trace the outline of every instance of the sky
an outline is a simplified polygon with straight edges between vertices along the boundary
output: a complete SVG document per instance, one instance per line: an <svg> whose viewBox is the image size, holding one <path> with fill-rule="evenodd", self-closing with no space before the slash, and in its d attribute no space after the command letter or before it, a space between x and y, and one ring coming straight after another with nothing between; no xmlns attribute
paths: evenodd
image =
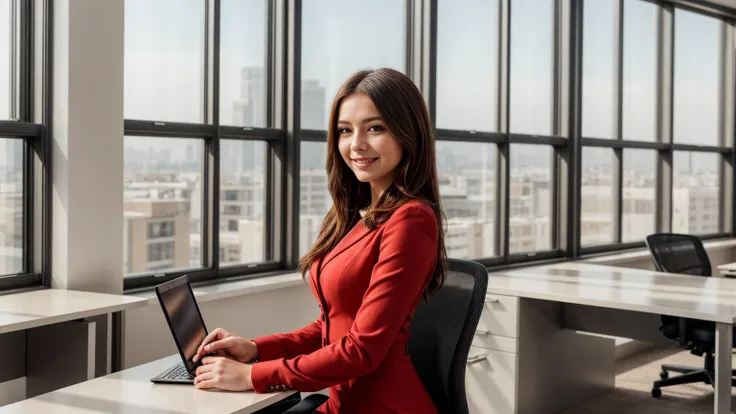
<svg viewBox="0 0 736 414"><path fill-rule="evenodd" d="M203 122L205 1L201 0L125 0L125 118L187 122ZM303 10L302 79L315 79L325 88L324 117L337 88L348 75L361 68L386 66L405 71L405 31L404 2L393 0L305 0ZM438 0L437 123L440 128L487 131L497 131L498 23L498 0ZM674 133L676 142L715 144L717 137L717 102L720 22L716 20L680 10L676 11ZM511 132L531 134L552 134L552 0L512 0L511 35ZM656 5L638 0L624 0L623 115L623 139L654 140L656 53ZM613 44L613 0L586 0L584 12L584 43L583 132L585 136L610 138L614 135ZM265 0L222 0L221 42L221 123L236 123L235 107L245 99L241 68L263 68L265 61ZM0 0L0 117L7 117L9 34L8 13L10 0ZM170 140L154 139L138 150L170 148L174 159L184 159L186 146ZM469 145L466 150L456 147L446 149L460 155L473 153L477 147Z"/></svg>

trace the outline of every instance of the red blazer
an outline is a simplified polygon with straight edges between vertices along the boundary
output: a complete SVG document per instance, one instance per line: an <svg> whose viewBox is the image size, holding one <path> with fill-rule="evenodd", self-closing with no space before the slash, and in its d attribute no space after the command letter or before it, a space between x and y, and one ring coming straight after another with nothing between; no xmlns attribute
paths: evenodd
<svg viewBox="0 0 736 414"><path fill-rule="evenodd" d="M307 392L329 388L330 399L318 410L324 413L376 414L389 413L433 414L438 412L413 366L407 351L410 323L417 305L433 274L437 255L438 229L437 219L431 207L418 201L411 201L402 206L385 222L373 230L366 229L360 221L322 260L315 261L310 270L310 287L320 303L321 315L317 321L288 334L277 334L254 339L258 347L260 362L253 364L251 374L255 391L259 393L290 389Z"/></svg>

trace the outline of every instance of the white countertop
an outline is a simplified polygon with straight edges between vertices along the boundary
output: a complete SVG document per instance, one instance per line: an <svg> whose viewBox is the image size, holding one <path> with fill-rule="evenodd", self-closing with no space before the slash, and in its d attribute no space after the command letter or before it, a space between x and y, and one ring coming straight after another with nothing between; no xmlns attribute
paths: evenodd
<svg viewBox="0 0 736 414"><path fill-rule="evenodd" d="M561 302L692 318L717 322L734 323L736 319L736 279L670 274L652 271L575 262L567 262L552 265L489 273L487 293L508 295Z"/></svg>
<svg viewBox="0 0 736 414"><path fill-rule="evenodd" d="M67 387L41 396L0 407L0 414L21 413L76 414L86 413L151 414L181 414L188 413L209 414L252 413L292 395L294 391L260 394L252 392L231 392L198 390L193 385L173 384L156 384L149 382L152 378L180 360L178 354L113 374Z"/></svg>
<svg viewBox="0 0 736 414"><path fill-rule="evenodd" d="M88 317L129 309L145 305L147 301L137 297L60 289L44 289L27 292L0 295L0 334L15 331L29 329L36 327Z"/></svg>
<svg viewBox="0 0 736 414"><path fill-rule="evenodd" d="M725 272L736 272L736 263L726 263L728 264L724 264L717 267L718 269L719 270Z"/></svg>

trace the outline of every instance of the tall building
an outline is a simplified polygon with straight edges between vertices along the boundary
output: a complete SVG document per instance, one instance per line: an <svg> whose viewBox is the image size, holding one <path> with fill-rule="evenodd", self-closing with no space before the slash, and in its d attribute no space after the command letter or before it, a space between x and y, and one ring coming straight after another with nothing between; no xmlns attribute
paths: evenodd
<svg viewBox="0 0 736 414"><path fill-rule="evenodd" d="M233 124L238 125L256 127L261 127L265 126L265 111L266 107L265 100L265 87L264 68L260 67L243 67L241 70L240 99L233 102Z"/></svg>
<svg viewBox="0 0 736 414"><path fill-rule="evenodd" d="M23 257L23 195L21 182L4 182L0 181L0 274L11 274L20 272L24 269L22 263Z"/></svg>
<svg viewBox="0 0 736 414"><path fill-rule="evenodd" d="M326 104L325 88L319 84L319 80L303 80L301 94L302 94L301 103L301 127L304 129L325 129L327 121L325 110Z"/></svg>
<svg viewBox="0 0 736 414"><path fill-rule="evenodd" d="M188 201L181 199L158 200L147 198L145 199L125 199L124 212L124 273L129 274L190 267L189 228L189 216L183 213L182 205Z"/></svg>

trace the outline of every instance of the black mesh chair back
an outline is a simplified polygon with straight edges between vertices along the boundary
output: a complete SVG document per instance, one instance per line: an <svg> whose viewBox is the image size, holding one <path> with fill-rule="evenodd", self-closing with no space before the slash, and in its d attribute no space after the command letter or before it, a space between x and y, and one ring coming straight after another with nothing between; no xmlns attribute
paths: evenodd
<svg viewBox="0 0 736 414"><path fill-rule="evenodd" d="M646 238L646 243L652 255L654 263L658 271L670 273L675 273L702 276L711 276L712 270L710 262L701 240L695 236L683 234L661 233L651 235Z"/></svg>
<svg viewBox="0 0 736 414"><path fill-rule="evenodd" d="M463 260L449 259L447 278L441 290L418 305L410 328L409 352L414 366L435 404L440 414L467 414L468 410L465 391L465 369L469 351L483 308L488 279L487 269L479 263Z"/></svg>

